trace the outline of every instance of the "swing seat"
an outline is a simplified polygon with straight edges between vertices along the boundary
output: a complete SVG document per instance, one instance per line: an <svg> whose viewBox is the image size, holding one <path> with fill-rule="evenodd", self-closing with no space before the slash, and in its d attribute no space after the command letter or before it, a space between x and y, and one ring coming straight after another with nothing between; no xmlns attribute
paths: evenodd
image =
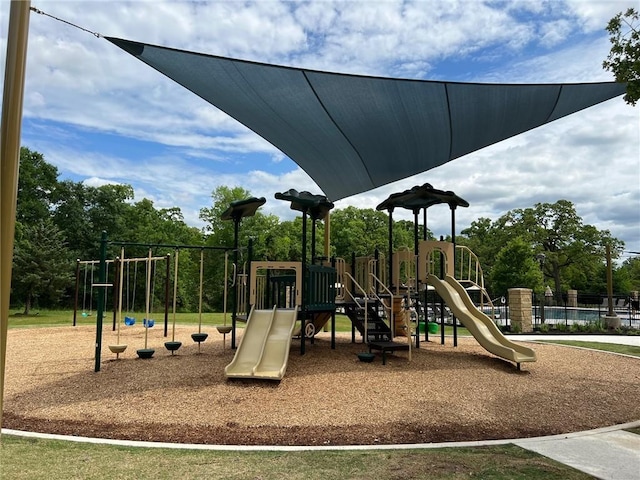
<svg viewBox="0 0 640 480"><path fill-rule="evenodd" d="M232 326L230 325L217 325L216 327L219 333L223 334L227 334L231 332L232 328Z"/></svg>
<svg viewBox="0 0 640 480"><path fill-rule="evenodd" d="M191 336L194 342L200 343L205 341L207 339L208 335L207 333L193 333Z"/></svg>
<svg viewBox="0 0 640 480"><path fill-rule="evenodd" d="M156 321L152 319L146 320L148 319L143 319L143 326L148 327L146 328L151 328L154 326L155 322Z"/></svg>
<svg viewBox="0 0 640 480"><path fill-rule="evenodd" d="M182 343L183 342L175 341L169 341L164 343L166 349L172 352L176 351L177 350L181 347Z"/></svg>
<svg viewBox="0 0 640 480"><path fill-rule="evenodd" d="M108 346L111 352L117 354L123 353L126 349L127 348L127 344L117 344L115 345L110 345Z"/></svg>
<svg viewBox="0 0 640 480"><path fill-rule="evenodd" d="M156 350L152 349L140 349L136 351L137 354L140 359L147 359L152 357Z"/></svg>
<svg viewBox="0 0 640 480"><path fill-rule="evenodd" d="M124 322L126 326L130 326L134 325L136 320L134 319L136 318L132 317L125 316L124 321Z"/></svg>

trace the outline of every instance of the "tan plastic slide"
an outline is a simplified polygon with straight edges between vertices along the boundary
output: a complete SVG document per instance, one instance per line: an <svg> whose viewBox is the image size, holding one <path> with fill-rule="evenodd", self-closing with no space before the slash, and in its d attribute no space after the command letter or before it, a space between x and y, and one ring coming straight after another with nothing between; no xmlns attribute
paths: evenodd
<svg viewBox="0 0 640 480"><path fill-rule="evenodd" d="M430 274L427 279L428 283L434 286L437 292L451 309L454 314L476 339L482 347L491 353L517 364L518 368L522 362L536 362L536 353L532 349L514 342L506 338L495 324L492 319L477 309L463 286L454 278L448 275L444 281Z"/></svg>
<svg viewBox="0 0 640 480"><path fill-rule="evenodd" d="M281 380L286 372L291 341L297 318L297 309L278 310L274 306L274 310L257 310L252 308L239 346L231 363L225 367L225 374L227 378L254 378L274 380Z"/></svg>

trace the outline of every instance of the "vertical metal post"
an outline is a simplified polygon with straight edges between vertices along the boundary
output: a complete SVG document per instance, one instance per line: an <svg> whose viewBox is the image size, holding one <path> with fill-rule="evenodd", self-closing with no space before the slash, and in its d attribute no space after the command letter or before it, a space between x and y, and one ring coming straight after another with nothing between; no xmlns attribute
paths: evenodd
<svg viewBox="0 0 640 480"><path fill-rule="evenodd" d="M306 316L306 300L305 296L306 278L306 267L307 245L307 208L305 207L302 218L302 242L301 285L300 284L302 302L301 309L302 313L301 324L301 342L300 351L301 355L305 355L305 346L306 334L305 330L307 317Z"/></svg>
<svg viewBox="0 0 640 480"><path fill-rule="evenodd" d="M102 336L104 309L104 303L105 287L101 285L98 290L98 301L96 327L95 358L94 372L100 372ZM102 285L106 284L106 262L107 240L107 234L104 230L101 235L100 250L100 258L98 279L98 283Z"/></svg>
<svg viewBox="0 0 640 480"><path fill-rule="evenodd" d="M388 211L389 212L388 239L388 250L389 254L388 259L389 279L389 283L388 287L391 290L394 283L393 272L393 207L390 207ZM399 287L399 284L396 289L396 291Z"/></svg>
<svg viewBox="0 0 640 480"><path fill-rule="evenodd" d="M427 207L424 207L423 212L423 222L424 226L423 233L423 240L427 241L426 240L428 239L427 228Z"/></svg>
<svg viewBox="0 0 640 480"><path fill-rule="evenodd" d="M170 280L170 254L167 254L166 257L165 286L165 300L164 323L164 337L166 338L168 335L168 320L169 316Z"/></svg>
<svg viewBox="0 0 640 480"><path fill-rule="evenodd" d="M414 255L418 255L419 235L419 219L418 221L419 208L417 208L413 210L414 216Z"/></svg>
<svg viewBox="0 0 640 480"><path fill-rule="evenodd" d="M250 287L252 283L251 270L251 265L253 258L253 237L250 237L248 241L247 252L247 258L246 262L248 266L247 269L246 285L245 292L247 292ZM248 315L251 310L250 300L250 296L248 293L244 295L246 298L245 311Z"/></svg>
<svg viewBox="0 0 640 480"><path fill-rule="evenodd" d="M440 312L441 334L441 345L445 345L445 326L444 313L445 307L444 300L440 296ZM441 249L440 252L440 279L444 279L445 272L444 265L444 255ZM442 236L440 236L440 241L444 240Z"/></svg>
<svg viewBox="0 0 640 480"><path fill-rule="evenodd" d="M79 288L80 266L80 259L76 259L76 266L75 289L74 306L73 315L73 326L75 327L77 323L77 314L78 304Z"/></svg>
<svg viewBox="0 0 640 480"><path fill-rule="evenodd" d="M355 252L352 252L351 257L351 277L355 279L356 278L355 273L356 257ZM355 343L355 332L356 328L352 321L351 324L351 339L352 343ZM355 288L355 284L354 286L352 281L351 283L351 287L350 287L353 291ZM356 305L356 308L358 308L358 305ZM365 335L366 337L366 332Z"/></svg>
<svg viewBox="0 0 640 480"><path fill-rule="evenodd" d="M232 317L231 344L232 349L236 349L236 330L237 322L238 300L238 296L237 294L239 286L237 281L239 268L238 261L238 247L239 225L241 218L240 216L234 216L233 220L234 222L234 266L235 264L233 285L236 287L232 289L232 300L233 304ZM250 284L246 285L248 289ZM249 312L247 309L247 316Z"/></svg>
<svg viewBox="0 0 640 480"><path fill-rule="evenodd" d="M14 240L20 149L20 137L22 113L30 7L30 1L11 1L7 39L4 87L1 122L0 149L0 230L2 234L0 238L0 429L2 426L3 401L8 323L12 264Z"/></svg>
<svg viewBox="0 0 640 480"><path fill-rule="evenodd" d="M312 227L311 252L311 257L310 261L311 265L315 265L316 249L316 222L315 217L311 216L312 223Z"/></svg>
<svg viewBox="0 0 640 480"><path fill-rule="evenodd" d="M451 214L451 223L453 250L453 258L452 260L453 270L455 273L456 267L456 243L455 220L455 216L456 204L450 204ZM455 316L452 311L453 331L454 343L454 347L458 346L457 345L457 320Z"/></svg>
<svg viewBox="0 0 640 480"><path fill-rule="evenodd" d="M334 308L332 312L331 321L331 350L336 348L335 340L336 336L336 313L335 302L334 304ZM336 260L335 256L331 258L331 265L335 271L336 265ZM336 282L338 281L337 274L334 281Z"/></svg>
<svg viewBox="0 0 640 480"><path fill-rule="evenodd" d="M117 317L117 313L119 304L121 299L119 294L120 274L120 268L122 268L122 263L120 258L116 257L114 264L113 300L113 310L112 327L112 331L116 331Z"/></svg>

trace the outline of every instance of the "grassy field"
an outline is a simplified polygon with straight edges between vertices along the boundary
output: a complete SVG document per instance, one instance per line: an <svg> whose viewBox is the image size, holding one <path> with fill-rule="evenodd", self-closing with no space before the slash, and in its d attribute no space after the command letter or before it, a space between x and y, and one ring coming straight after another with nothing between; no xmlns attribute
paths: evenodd
<svg viewBox="0 0 640 480"><path fill-rule="evenodd" d="M562 340L545 340L544 343L553 343L557 344L587 348L606 351L614 353L626 354L631 356L640 357L640 347L635 346L607 343L584 341Z"/></svg>
<svg viewBox="0 0 640 480"><path fill-rule="evenodd" d="M0 444L2 463L2 478L15 480L58 479L185 479L190 478L243 479L276 479L280 480L311 479L327 480L336 479L466 479L471 478L494 479L587 479L592 477L531 452L512 445L470 448L414 450L376 451L265 452L227 452L124 447L24 438L3 435Z"/></svg>
<svg viewBox="0 0 640 480"><path fill-rule="evenodd" d="M10 312L9 323L9 328L25 328L73 325L73 312L58 310L40 310L26 316L17 311ZM224 313L202 313L202 325L216 325L224 323ZM196 313L176 313L176 324L198 324L200 316ZM351 332L351 322L346 315L338 314L336 318L336 332ZM96 325L96 311L83 317L82 312L77 312L76 319L76 325ZM157 325L164 323L164 314L160 312L152 315ZM113 312L106 312L103 319L104 324L108 324L113 321ZM136 318L139 323L145 314L141 312L126 314ZM457 333L462 336L470 333L460 326ZM445 335L453 335L452 327L445 326ZM227 312L227 323L231 324L231 314ZM170 326L173 318L170 312L168 320ZM238 323L238 327L242 327L244 323ZM429 336L435 338L439 334Z"/></svg>

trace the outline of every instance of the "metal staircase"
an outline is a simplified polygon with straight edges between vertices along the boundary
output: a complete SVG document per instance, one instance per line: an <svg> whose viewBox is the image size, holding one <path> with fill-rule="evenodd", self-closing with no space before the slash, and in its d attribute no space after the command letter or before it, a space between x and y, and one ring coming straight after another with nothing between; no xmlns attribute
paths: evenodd
<svg viewBox="0 0 640 480"><path fill-rule="evenodd" d="M391 330L385 318L381 315L379 302L365 299L356 299L355 302L344 304L345 313L351 321L353 325L367 342L372 341L391 341L392 337Z"/></svg>

